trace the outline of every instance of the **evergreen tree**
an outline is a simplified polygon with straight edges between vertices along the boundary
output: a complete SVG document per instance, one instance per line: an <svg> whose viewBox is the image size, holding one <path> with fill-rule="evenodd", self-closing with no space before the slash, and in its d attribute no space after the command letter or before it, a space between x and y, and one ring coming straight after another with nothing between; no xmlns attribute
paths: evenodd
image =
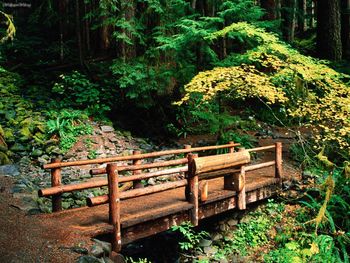
<svg viewBox="0 0 350 263"><path fill-rule="evenodd" d="M338 0L318 0L317 3L317 49L319 57L327 59L336 60L340 60L342 57L341 27L340 18L340 4Z"/></svg>

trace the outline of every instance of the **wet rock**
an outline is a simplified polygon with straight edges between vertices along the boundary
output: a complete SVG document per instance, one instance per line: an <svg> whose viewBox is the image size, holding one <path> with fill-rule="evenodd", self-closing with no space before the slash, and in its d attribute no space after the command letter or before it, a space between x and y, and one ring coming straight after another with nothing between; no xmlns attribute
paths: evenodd
<svg viewBox="0 0 350 263"><path fill-rule="evenodd" d="M0 168L0 175L6 176L10 176L14 177L19 175L20 173L18 165L6 164L8 165L1 165Z"/></svg>
<svg viewBox="0 0 350 263"><path fill-rule="evenodd" d="M110 126L105 125L100 127L102 132L108 133L113 132L114 132L114 128Z"/></svg>
<svg viewBox="0 0 350 263"><path fill-rule="evenodd" d="M91 255L96 256L94 257L99 257L103 256L104 252L104 251L101 245L99 244L94 244L91 249L90 251Z"/></svg>

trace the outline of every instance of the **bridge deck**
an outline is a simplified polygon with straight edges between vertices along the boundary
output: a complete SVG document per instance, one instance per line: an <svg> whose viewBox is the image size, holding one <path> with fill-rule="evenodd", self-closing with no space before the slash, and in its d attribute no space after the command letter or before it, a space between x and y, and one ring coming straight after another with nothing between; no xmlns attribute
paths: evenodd
<svg viewBox="0 0 350 263"><path fill-rule="evenodd" d="M123 244L169 229L170 226L176 224L189 220L189 211L193 206L185 200L184 187L166 191L121 201L121 214L122 236ZM46 225L51 225L54 232L67 239L74 239L74 236L80 239L84 236L91 237L112 232L112 225L108 224L108 204L94 207L86 207L59 212L51 214L39 215L39 220L44 221ZM199 218L202 219L232 209L236 208L236 192L223 189L223 178L218 178L209 180L209 185L208 200L204 203L200 203L199 212ZM274 177L274 167L270 167L246 173L246 190L247 194L246 199L248 203L267 198L277 191L277 181Z"/></svg>

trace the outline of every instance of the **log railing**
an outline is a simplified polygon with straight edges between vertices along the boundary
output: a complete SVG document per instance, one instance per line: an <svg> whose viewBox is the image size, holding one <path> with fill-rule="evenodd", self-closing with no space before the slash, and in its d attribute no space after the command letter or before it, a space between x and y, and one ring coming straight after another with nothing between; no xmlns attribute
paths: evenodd
<svg viewBox="0 0 350 263"><path fill-rule="evenodd" d="M163 151L147 153L140 153L140 151L134 151L132 155L126 156L119 156L89 160L85 160L66 162L62 162L57 159L52 160L52 162L43 166L44 169L51 169L51 187L39 190L37 194L41 197L45 197L52 196L52 211L54 212L62 210L62 194L68 192L106 186L109 184L107 179L92 180L75 184L65 185L61 185L61 169L67 167L108 163L122 161L132 161L133 165L118 166L118 171L132 171L132 175L127 177L119 177L119 183L129 182L133 182L134 189L142 187L141 180L163 175L168 175L187 171L187 166L185 166L147 173L143 173L142 170L147 169L173 166L177 166L183 164L187 164L187 158L177 159L168 161L152 163L146 163L142 164L142 160L150 158L154 158L167 155L177 155L203 151L223 149L227 149L231 152L235 147L241 145L236 143L231 142L224 145L197 147L190 148L192 147L189 145L185 145L184 149L167 150ZM107 172L106 168L90 169L90 175L106 174ZM95 204L92 200L91 205Z"/></svg>
<svg viewBox="0 0 350 263"><path fill-rule="evenodd" d="M105 196L90 198L88 202L91 206L104 203L109 203L109 217L114 229L112 241L112 247L114 252L120 252L122 244L121 236L120 204L121 200L145 195L185 186L185 198L192 206L189 212L191 222L194 226L198 226L199 216L199 181L204 179L209 174L217 173L224 170L225 172L215 176L224 176L224 189L235 191L237 195L237 205L238 209L246 209L246 187L245 178L246 172L275 165L275 178L281 178L282 174L282 146L280 142L274 145L265 147L260 147L248 150L242 149L237 152L232 152L225 154L202 157L198 157L198 154L189 153L187 157L187 170L185 174L185 179L174 182L170 182L138 189L131 190L126 192L119 192L118 185L123 177L119 177L119 173L120 169L124 171L125 167L119 167L114 164L108 164L106 169L108 176L108 183L109 193ZM258 164L247 166L250 162L250 152L257 151L261 151L275 148L275 160ZM130 180L134 179L139 180L145 178L146 174L140 174L140 175L127 178Z"/></svg>

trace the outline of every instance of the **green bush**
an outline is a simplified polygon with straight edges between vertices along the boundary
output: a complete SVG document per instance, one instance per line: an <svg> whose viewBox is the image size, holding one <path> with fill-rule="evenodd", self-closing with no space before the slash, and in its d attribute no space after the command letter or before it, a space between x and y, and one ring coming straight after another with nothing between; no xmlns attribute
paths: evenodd
<svg viewBox="0 0 350 263"><path fill-rule="evenodd" d="M110 111L110 102L107 103L106 100L108 97L103 91L100 86L90 81L87 76L77 71L73 71L72 73L68 74L63 74L59 76L60 80L53 85L52 92L59 95L60 101L60 107L73 107L86 110L89 114L96 117L103 116L105 112Z"/></svg>

